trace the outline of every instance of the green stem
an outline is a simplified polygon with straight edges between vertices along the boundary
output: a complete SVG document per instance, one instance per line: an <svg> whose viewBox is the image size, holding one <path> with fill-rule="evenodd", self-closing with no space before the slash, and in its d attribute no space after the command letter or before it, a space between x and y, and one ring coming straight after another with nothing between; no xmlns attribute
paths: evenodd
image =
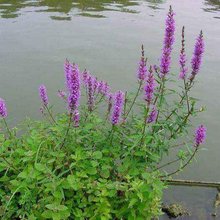
<svg viewBox="0 0 220 220"><path fill-rule="evenodd" d="M65 143L69 132L72 119L72 113L70 113L69 121L67 129L62 143L60 148L62 148L63 147Z"/></svg>
<svg viewBox="0 0 220 220"><path fill-rule="evenodd" d="M185 78L184 79L184 83L185 93L187 104L188 113L190 111L189 100L188 94L188 90Z"/></svg>
<svg viewBox="0 0 220 220"><path fill-rule="evenodd" d="M173 138L175 134L177 134L181 128L183 126L179 125L177 129L172 133L169 139ZM183 125L184 124L186 123L188 119L191 114L191 109L187 114L183 121Z"/></svg>
<svg viewBox="0 0 220 220"><path fill-rule="evenodd" d="M144 120L144 124L143 128L142 135L140 143L140 147L143 143L145 134L147 122L147 119L149 110L149 106L147 106L145 113Z"/></svg>
<svg viewBox="0 0 220 220"><path fill-rule="evenodd" d="M180 168L175 171L163 176L161 176L161 178L168 177L177 173L186 167L191 161L194 157L198 150L198 147L196 147L193 153L186 163L180 167Z"/></svg>
<svg viewBox="0 0 220 220"><path fill-rule="evenodd" d="M131 111L133 107L140 92L142 85L143 81L140 81L139 84L139 86L136 94L130 107L127 113L124 118L126 121L126 119Z"/></svg>
<svg viewBox="0 0 220 220"><path fill-rule="evenodd" d="M11 168L18 172L20 171L12 165L14 164L12 164L3 156L0 157L9 165L10 169Z"/></svg>
<svg viewBox="0 0 220 220"><path fill-rule="evenodd" d="M3 123L4 121L5 126L10 137L12 137L12 134L9 128L5 119L4 117L3 119Z"/></svg>
<svg viewBox="0 0 220 220"><path fill-rule="evenodd" d="M57 124L52 114L47 106L45 104L45 108L47 109L49 115L54 123Z"/></svg>
<svg viewBox="0 0 220 220"><path fill-rule="evenodd" d="M166 120L166 121L170 119L173 114L179 109L179 106L181 106L185 98L186 93L188 95L189 90L190 91L192 83L194 82L192 81L190 81L188 85L188 83L186 83L186 89L187 89L183 96L181 97L178 107L177 107L171 111L171 113L167 116L165 120Z"/></svg>
<svg viewBox="0 0 220 220"><path fill-rule="evenodd" d="M178 158L174 160L164 164L160 166L153 170L154 171L158 170L170 165L179 161L183 159L182 158ZM187 156L190 154L185 155Z"/></svg>

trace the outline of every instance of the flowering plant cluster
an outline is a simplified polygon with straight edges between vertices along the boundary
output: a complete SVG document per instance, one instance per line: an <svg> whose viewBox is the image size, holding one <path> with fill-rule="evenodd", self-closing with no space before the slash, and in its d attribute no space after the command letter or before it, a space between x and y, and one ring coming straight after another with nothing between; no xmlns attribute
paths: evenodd
<svg viewBox="0 0 220 220"><path fill-rule="evenodd" d="M195 130L195 134L190 133L191 119L204 109L196 108L196 99L189 95L199 72L204 51L204 44L202 31L196 41L190 69L185 51L184 27L182 31L182 40L179 61L179 74L171 74L171 56L174 43L175 25L174 18L175 14L170 6L166 21L165 37L159 66L148 64L143 47L137 70L137 92L132 95L122 91L113 92L107 83L98 79L86 70L80 71L79 66L66 60L64 65L65 85L65 90L58 90L58 95L65 106L66 113L58 114L53 113L49 100L46 87L42 84L39 88L39 95L41 102L41 111L46 120L38 121L27 120L25 129L17 134L17 128L11 129L6 122L8 115L5 101L0 98L0 114L5 130L0 136L0 219L55 219L151 219L161 214L160 208L162 192L168 178L185 168L192 160L206 139L206 129L204 125L199 125ZM177 158L164 164L162 162L163 157L175 149ZM170 88L174 76L181 86L181 93ZM166 168L175 163L172 171L168 172Z"/></svg>

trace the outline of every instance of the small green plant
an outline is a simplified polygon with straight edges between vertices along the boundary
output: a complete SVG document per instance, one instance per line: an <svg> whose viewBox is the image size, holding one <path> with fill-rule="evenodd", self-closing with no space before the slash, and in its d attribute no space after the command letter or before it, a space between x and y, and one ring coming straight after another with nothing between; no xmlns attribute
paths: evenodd
<svg viewBox="0 0 220 220"><path fill-rule="evenodd" d="M200 66L204 46L202 32L197 40L192 61L192 74L187 78L186 58L184 48L184 28L182 39L182 49L180 55L180 78L183 85L181 94L166 85L174 81L169 78L170 59L174 37L174 27L173 12L170 8L166 22L166 28L163 52L160 67L147 66L143 47L137 75L138 81L137 92L131 95L119 91L113 94L110 91L110 87L104 81L99 81L87 71L81 73L77 65L65 62L66 93L59 90L59 95L67 107L67 113L54 115L49 103L46 88L43 84L38 88L42 104L41 110L45 120L40 121L26 120L24 124L16 128L10 129L6 122L7 112L5 101L0 99L0 115L5 128L0 137L0 219L26 219L30 220L43 219L59 220L64 219L94 219L101 220L114 219L143 220L155 218L161 214L161 202L162 194L167 178L180 171L188 165L198 151L200 146L205 140L206 130L203 125L199 126L195 133L194 143L184 137L188 131L190 123L189 118L202 110L196 108L196 100L189 95ZM164 155L168 154L176 146L180 147L177 158L165 164L159 165ZM165 169L168 165L179 162L176 169L168 174ZM87 105L79 104L81 95L87 98ZM179 144L178 140L184 138L184 142ZM84 87L84 91L80 88Z"/></svg>

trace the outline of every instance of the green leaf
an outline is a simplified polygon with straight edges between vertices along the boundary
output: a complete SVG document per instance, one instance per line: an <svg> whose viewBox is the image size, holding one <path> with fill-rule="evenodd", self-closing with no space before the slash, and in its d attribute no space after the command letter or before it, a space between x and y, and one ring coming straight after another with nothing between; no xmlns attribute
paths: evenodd
<svg viewBox="0 0 220 220"><path fill-rule="evenodd" d="M56 211L60 211L69 210L67 209L69 208L64 205L52 204L48 204L47 206L46 204L46 208L50 210Z"/></svg>
<svg viewBox="0 0 220 220"><path fill-rule="evenodd" d="M101 159L102 157L102 152L101 151L97 151L93 153L93 158L96 159Z"/></svg>

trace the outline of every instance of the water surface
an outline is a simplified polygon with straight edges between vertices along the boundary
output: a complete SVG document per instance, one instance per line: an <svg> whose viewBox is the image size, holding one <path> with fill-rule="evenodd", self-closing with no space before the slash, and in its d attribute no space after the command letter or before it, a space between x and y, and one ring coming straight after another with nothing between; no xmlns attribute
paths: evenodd
<svg viewBox="0 0 220 220"><path fill-rule="evenodd" d="M131 1L125 0L117 1L105 0L101 1L83 0L74 1L68 0L43 0L39 1L15 0L8 1L0 0L0 96L7 100L10 117L10 123L14 124L22 120L26 116L40 118L37 89L39 84L43 83L47 85L51 102L55 104L57 111L63 111L62 102L55 96L57 89L63 89L63 62L66 58L78 63L82 69L86 68L99 77L109 82L113 89L120 89L133 91L135 86L135 80L136 64L140 55L140 44L145 44L146 53L151 63L158 63L161 51L164 29L164 18L171 3L176 13L177 33L173 60L177 63L180 44L180 33L182 25L186 25L186 35L187 53L190 60L193 49L194 41L200 30L203 29L206 43L206 51L203 66L198 78L199 82L192 93L201 99L200 104L207 106L207 111L199 116L199 118L195 123L203 123L207 125L208 129L207 151L201 152L196 163L191 164L178 178L185 178L199 180L220 181L220 166L219 162L220 152L219 148L220 144L219 137L220 127L219 123L220 101L220 94L219 90L220 84L219 72L220 66L220 0L214 0L166 0ZM212 206L216 191L211 189L198 189L182 187L172 187L165 193L164 202L182 201L189 209L193 210L193 216L184 219L211 219ZM177 64L172 70L178 70Z"/></svg>

